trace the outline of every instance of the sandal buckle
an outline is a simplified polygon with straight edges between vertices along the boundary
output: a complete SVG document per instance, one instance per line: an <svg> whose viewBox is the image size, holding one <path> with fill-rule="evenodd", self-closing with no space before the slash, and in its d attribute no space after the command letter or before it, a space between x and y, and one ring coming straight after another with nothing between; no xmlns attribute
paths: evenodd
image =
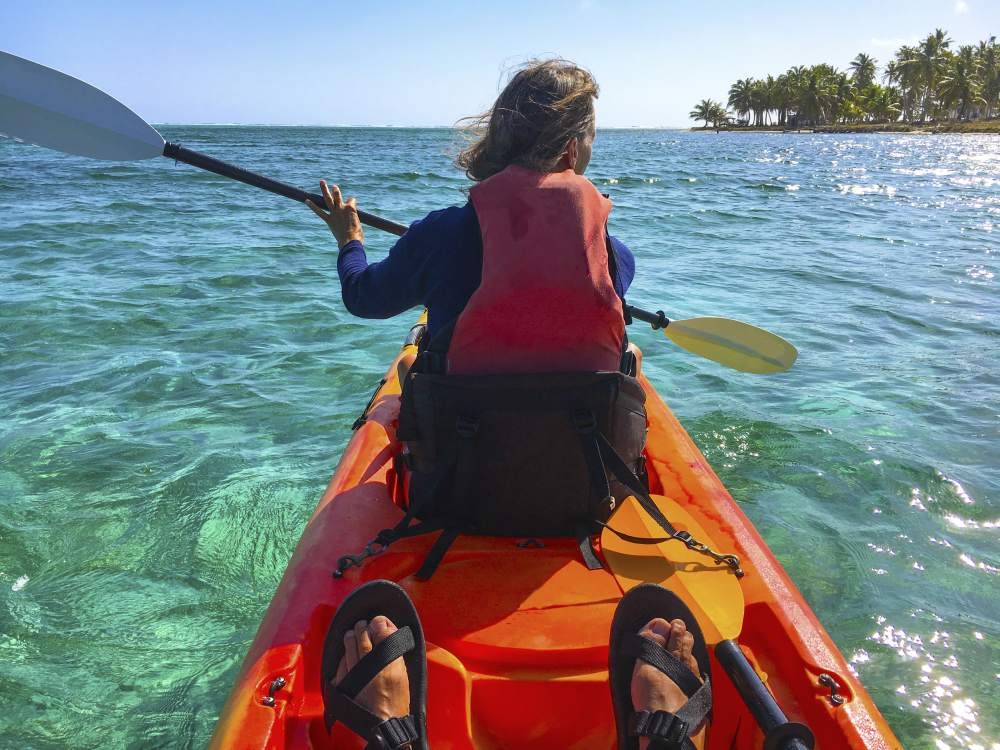
<svg viewBox="0 0 1000 750"><path fill-rule="evenodd" d="M665 711L642 711L633 714L630 724L630 733L637 736L647 737L651 739L650 747L661 748L665 750L680 750L684 742L689 736L689 726L687 722L679 718L673 713Z"/></svg>
<svg viewBox="0 0 1000 750"><path fill-rule="evenodd" d="M368 747L383 750L398 750L409 747L411 743L419 739L415 721L411 715L400 717L392 717L382 722L373 730Z"/></svg>

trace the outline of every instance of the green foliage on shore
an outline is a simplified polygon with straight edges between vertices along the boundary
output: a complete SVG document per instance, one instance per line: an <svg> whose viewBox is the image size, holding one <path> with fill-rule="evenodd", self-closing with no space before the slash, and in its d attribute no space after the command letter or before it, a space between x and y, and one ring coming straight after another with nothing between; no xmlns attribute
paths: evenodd
<svg viewBox="0 0 1000 750"><path fill-rule="evenodd" d="M882 84L878 83L878 60L865 53L859 53L844 72L824 63L809 67L797 66L776 77L739 79L729 88L727 104L736 118L719 102L703 99L690 114L693 119L705 121L705 126L740 125L757 128L773 126L794 128L887 123L920 124L940 130L952 129L946 126L974 123L970 130L984 131L982 121L1000 116L1000 46L994 36L977 44L955 47L945 31L937 29L916 45L901 47L882 70Z"/></svg>
<svg viewBox="0 0 1000 750"><path fill-rule="evenodd" d="M708 99L700 101L689 114L692 119L699 120L704 120L706 129L711 121L714 128L725 124L728 118L729 114L725 106L720 102Z"/></svg>

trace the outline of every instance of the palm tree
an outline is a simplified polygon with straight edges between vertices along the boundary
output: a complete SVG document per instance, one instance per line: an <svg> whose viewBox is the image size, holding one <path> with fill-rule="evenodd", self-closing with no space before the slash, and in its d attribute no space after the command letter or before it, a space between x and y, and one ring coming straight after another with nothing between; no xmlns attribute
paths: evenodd
<svg viewBox="0 0 1000 750"><path fill-rule="evenodd" d="M808 69L804 80L800 98L800 114L810 122L816 124L825 124L829 121L836 105L836 93L831 84L833 69L830 65L818 65Z"/></svg>
<svg viewBox="0 0 1000 750"><path fill-rule="evenodd" d="M790 123L792 121L798 122L798 118L802 111L801 102L802 94L808 71L804 66L794 66L785 73L787 95L788 101L786 114Z"/></svg>
<svg viewBox="0 0 1000 750"><path fill-rule="evenodd" d="M750 114L751 106L750 100L751 90L754 82L752 78L740 79L729 88L728 105L734 109L739 117Z"/></svg>
<svg viewBox="0 0 1000 750"><path fill-rule="evenodd" d="M720 102L713 102L709 114L714 127L717 128L721 125L725 125L729 117L729 111Z"/></svg>
<svg viewBox="0 0 1000 750"><path fill-rule="evenodd" d="M883 83L890 84L899 82L901 71L900 63L896 60L891 60L886 65L883 75Z"/></svg>
<svg viewBox="0 0 1000 750"><path fill-rule="evenodd" d="M788 111L794 100L792 81L787 73L778 76L774 83L773 94L773 105L777 111L778 119L777 125L786 125L788 117Z"/></svg>
<svg viewBox="0 0 1000 750"><path fill-rule="evenodd" d="M977 51L977 55L979 62L981 79L983 84L982 95L985 101L985 116L988 120L992 115L994 107L1000 104L1000 46L996 42L996 37L990 37L990 39L979 43Z"/></svg>
<svg viewBox="0 0 1000 750"><path fill-rule="evenodd" d="M766 120L769 112L778 110L778 103L779 94L777 81L772 75L768 75L764 81L762 88L763 90L763 102L765 115Z"/></svg>
<svg viewBox="0 0 1000 750"><path fill-rule="evenodd" d="M750 108L753 112L754 116L754 127L760 127L764 125L764 113L767 106L767 85L765 81L757 80L752 83L750 94Z"/></svg>
<svg viewBox="0 0 1000 750"><path fill-rule="evenodd" d="M986 100L981 96L982 84L978 76L979 62L971 45L964 45L951 57L949 65L938 84L939 97L944 106L949 109L958 104L957 116L959 120L965 119L969 103L981 103L985 106Z"/></svg>
<svg viewBox="0 0 1000 750"><path fill-rule="evenodd" d="M855 97L855 88L852 84L846 73L836 71L830 77L830 83L833 96L833 105L831 115L832 121L837 121L842 115L846 114L848 108Z"/></svg>
<svg viewBox="0 0 1000 750"><path fill-rule="evenodd" d="M876 69L877 61L869 55L863 52L858 54L850 64L851 76L855 85L860 88L864 88L874 82L876 74Z"/></svg>
<svg viewBox="0 0 1000 750"><path fill-rule="evenodd" d="M868 110L877 122L887 122L895 120L899 116L901 109L898 90L891 87L885 87L874 85L869 90L867 102Z"/></svg>
<svg viewBox="0 0 1000 750"><path fill-rule="evenodd" d="M923 85L923 95L922 99L923 119L927 119L928 112L933 110L935 103L935 87L946 62L945 53L952 41L942 29L937 29L931 34L917 47L915 57L911 58L911 67L915 67L920 81Z"/></svg>
<svg viewBox="0 0 1000 750"><path fill-rule="evenodd" d="M713 120L718 114L718 108L722 108L721 103L708 99L702 99L689 114L689 117L696 120L704 120L705 123L704 128L708 127L709 122Z"/></svg>
<svg viewBox="0 0 1000 750"><path fill-rule="evenodd" d="M907 122L912 121L914 107L917 100L920 88L920 71L916 48L904 45L896 53L894 61L887 66L887 74L891 69L892 73L887 79L887 83L899 86L902 98L902 112L903 120Z"/></svg>

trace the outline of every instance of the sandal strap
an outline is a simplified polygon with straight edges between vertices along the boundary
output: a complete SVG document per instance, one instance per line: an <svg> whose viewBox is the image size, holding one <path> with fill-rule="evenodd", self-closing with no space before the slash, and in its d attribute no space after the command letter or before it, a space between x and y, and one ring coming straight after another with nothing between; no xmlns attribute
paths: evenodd
<svg viewBox="0 0 1000 750"><path fill-rule="evenodd" d="M675 656L655 642L636 633L631 633L625 640L623 645L629 657L643 660L668 676L684 693L689 698L696 694L707 681L703 682L682 662Z"/></svg>
<svg viewBox="0 0 1000 750"><path fill-rule="evenodd" d="M415 642L410 626L403 626L374 646L373 650L360 659L341 681L336 685L335 690L353 698L383 670L392 662L415 648Z"/></svg>
<svg viewBox="0 0 1000 750"><path fill-rule="evenodd" d="M689 735L689 724L675 714L667 711L658 711L652 712L644 710L632 714L629 723L629 733L634 736L650 738L649 750L683 750L691 746Z"/></svg>
<svg viewBox="0 0 1000 750"><path fill-rule="evenodd" d="M332 686L327 697L327 709L334 722L340 722L361 737L369 738L381 723L382 719L341 691Z"/></svg>
<svg viewBox="0 0 1000 750"><path fill-rule="evenodd" d="M383 720L345 694L334 690L329 698L331 707L336 716L336 720L342 723L354 732L368 741L364 750L401 750L420 740L420 733L416 721L412 715L391 718Z"/></svg>
<svg viewBox="0 0 1000 750"><path fill-rule="evenodd" d="M687 723L689 727L696 729L706 720L712 710L712 694L710 680L706 675L705 680L699 688L676 713L677 717Z"/></svg>
<svg viewBox="0 0 1000 750"><path fill-rule="evenodd" d="M391 717L375 727L370 736L366 750L399 750L409 747L420 738L417 730L416 723L411 714L400 717Z"/></svg>
<svg viewBox="0 0 1000 750"><path fill-rule="evenodd" d="M372 651L362 657L340 682L330 686L327 696L327 711L332 720L340 722L359 735L368 739L367 747L373 750L395 750L406 747L420 737L413 716L394 717L384 721L355 700L357 694L391 663L415 648L415 640L410 626L403 626L374 646Z"/></svg>

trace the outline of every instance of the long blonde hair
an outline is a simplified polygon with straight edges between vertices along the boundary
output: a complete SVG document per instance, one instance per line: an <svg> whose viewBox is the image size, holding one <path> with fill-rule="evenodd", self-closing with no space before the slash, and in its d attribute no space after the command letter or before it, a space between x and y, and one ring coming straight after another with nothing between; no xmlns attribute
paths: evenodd
<svg viewBox="0 0 1000 750"><path fill-rule="evenodd" d="M455 163L473 180L481 181L513 164L541 172L550 171L557 163L570 139L587 135L593 131L595 123L593 100L598 96L598 85L590 72L565 59L531 60L514 74L489 110L464 121L477 139L459 153Z"/></svg>

